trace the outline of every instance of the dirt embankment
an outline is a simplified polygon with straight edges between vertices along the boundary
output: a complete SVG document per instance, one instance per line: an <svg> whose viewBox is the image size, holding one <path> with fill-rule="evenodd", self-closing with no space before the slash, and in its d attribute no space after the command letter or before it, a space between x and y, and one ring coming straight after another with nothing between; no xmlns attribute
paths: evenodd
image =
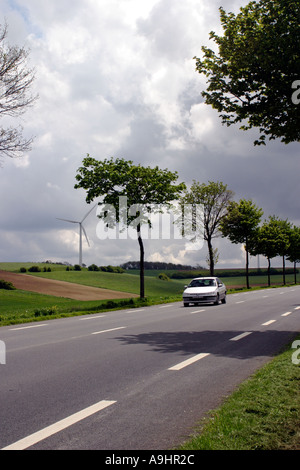
<svg viewBox="0 0 300 470"><path fill-rule="evenodd" d="M106 289L81 285L64 281L52 280L43 278L39 278L30 275L13 273L6 271L0 271L0 279L12 282L14 286L18 289L50 295L84 301L91 300L104 300L121 299L137 297L138 295Z"/></svg>

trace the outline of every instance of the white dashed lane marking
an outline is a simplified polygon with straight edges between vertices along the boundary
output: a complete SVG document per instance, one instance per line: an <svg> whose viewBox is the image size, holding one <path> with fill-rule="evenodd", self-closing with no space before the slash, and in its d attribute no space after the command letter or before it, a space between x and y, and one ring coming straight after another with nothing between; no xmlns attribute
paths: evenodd
<svg viewBox="0 0 300 470"><path fill-rule="evenodd" d="M110 406L117 401L109 401L103 400L70 416L55 423L18 441L2 449L3 450L22 450L26 449L47 438L61 431L98 412Z"/></svg>
<svg viewBox="0 0 300 470"><path fill-rule="evenodd" d="M175 370L177 371L182 369L185 367L189 366L189 365L198 361L209 355L209 353L201 353L188 359L169 368L168 370Z"/></svg>
<svg viewBox="0 0 300 470"><path fill-rule="evenodd" d="M230 339L230 341L237 341L251 334L253 332L245 332L241 334Z"/></svg>
<svg viewBox="0 0 300 470"><path fill-rule="evenodd" d="M273 319L274 320L270 320L262 324L262 326L267 326L277 321Z"/></svg>
<svg viewBox="0 0 300 470"><path fill-rule="evenodd" d="M115 328L109 329L98 331L91 333L93 335L101 334L104 333L118 330L127 328L125 327L119 327Z"/></svg>

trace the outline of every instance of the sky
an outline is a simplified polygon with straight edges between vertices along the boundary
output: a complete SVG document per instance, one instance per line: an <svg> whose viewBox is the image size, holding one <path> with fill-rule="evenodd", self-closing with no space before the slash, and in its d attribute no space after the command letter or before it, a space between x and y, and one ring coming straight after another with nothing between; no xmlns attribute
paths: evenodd
<svg viewBox="0 0 300 470"><path fill-rule="evenodd" d="M135 163L178 172L178 181L190 186L194 180L198 182L221 181L235 193L234 199L249 198L264 211L263 220L274 214L300 226L299 143L286 145L277 140L258 147L252 143L259 136L258 131L244 132L235 127L223 127L217 112L203 102L201 92L206 89L205 78L195 71L195 56L200 57L202 45L215 47L209 39L210 30L221 34L219 6L235 13L249 1L238 0L76 0L0 0L0 24L8 23L8 43L29 49L29 66L35 69L35 80L31 91L39 95L38 101L21 118L25 137L34 137L32 149L20 159L2 158L0 170L0 262L35 262L48 260L76 264L79 259L79 225L62 221L57 218L81 221L92 207L85 202L86 192L82 189L74 189L76 173L87 154L99 160L113 157L129 159ZM130 238L101 240L97 234L99 220L94 209L83 222L90 244L83 240L83 262L87 265L115 265L139 259L138 242ZM187 247L185 240L165 239L147 240L145 244L145 260L206 266L207 250L205 244L200 250ZM233 244L226 239L217 238L214 245L219 251L218 268L242 268L245 264L245 254L242 246ZM265 259L251 257L251 267L268 266ZM273 260L272 265L281 265L281 260Z"/></svg>

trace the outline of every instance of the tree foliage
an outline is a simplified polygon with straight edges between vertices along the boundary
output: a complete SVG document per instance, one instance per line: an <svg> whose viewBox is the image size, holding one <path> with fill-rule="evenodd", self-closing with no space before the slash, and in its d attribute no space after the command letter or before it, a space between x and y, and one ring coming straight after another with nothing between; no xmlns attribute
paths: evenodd
<svg viewBox="0 0 300 470"><path fill-rule="evenodd" d="M183 206L188 205L194 207L198 205L203 209L200 212L200 221L199 228L203 231L202 235L207 244L208 250L208 262L210 270L210 274L214 276L214 266L218 259L218 250L213 248L212 241L215 238L221 235L219 227L221 221L226 212L229 203L233 196L233 192L227 188L227 185L221 182L216 182L210 181L206 184L204 183L200 184L194 180L190 190L186 190L184 195L181 198L181 203Z"/></svg>
<svg viewBox="0 0 300 470"><path fill-rule="evenodd" d="M283 268L284 284L285 282L285 270L284 257L288 252L290 244L290 225L286 220L282 220L275 216L270 216L262 225L259 230L255 248L254 249L255 254L261 254L267 258L268 262L268 283L270 286L270 266L271 268L270 260L275 257L279 256L283 256Z"/></svg>
<svg viewBox="0 0 300 470"><path fill-rule="evenodd" d="M259 224L263 213L262 209L259 208L250 200L241 199L239 202L233 201L229 203L227 213L222 220L220 226L221 231L224 237L228 237L231 242L236 244L243 243L246 253L246 274L247 288L249 288L249 255L253 252L257 237Z"/></svg>
<svg viewBox="0 0 300 470"><path fill-rule="evenodd" d="M7 25L0 27L0 117L2 120L6 117L17 117L23 114L33 104L37 97L31 95L30 90L32 84L34 80L34 71L27 66L28 51L24 48L20 48L8 45L6 41L7 33ZM33 138L27 139L23 137L23 129L21 126L13 127L4 127L0 126L0 156L17 157L30 150Z"/></svg>
<svg viewBox="0 0 300 470"><path fill-rule="evenodd" d="M300 78L300 51L299 47L300 27L300 5L299 0L262 0L250 2L247 6L240 8L239 14L227 13L220 7L220 18L224 33L221 37L214 32L210 32L210 39L213 39L218 47L218 53L206 46L202 46L203 58L196 58L196 70L208 78L208 89L202 93L207 103L219 112L223 123L229 126L233 124L242 124L240 128L246 130L253 128L259 128L260 138L253 143L257 144L264 144L267 136L269 140L280 138L282 142L287 143L300 140L300 117L299 108L292 100L293 91L292 87Z"/></svg>
<svg viewBox="0 0 300 470"><path fill-rule="evenodd" d="M300 227L294 226L291 228L290 235L290 244L287 253L287 258L290 262L294 263L294 272L295 284L296 282L296 264L300 262Z"/></svg>
<svg viewBox="0 0 300 470"><path fill-rule="evenodd" d="M287 259L292 262L300 262L300 227L294 226L291 228L290 237L290 244L288 248L287 255Z"/></svg>

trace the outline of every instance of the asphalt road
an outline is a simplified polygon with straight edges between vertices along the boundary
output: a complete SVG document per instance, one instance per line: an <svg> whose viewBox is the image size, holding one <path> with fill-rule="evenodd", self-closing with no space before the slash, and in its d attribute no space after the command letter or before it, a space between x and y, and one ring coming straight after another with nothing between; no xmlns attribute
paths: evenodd
<svg viewBox="0 0 300 470"><path fill-rule="evenodd" d="M192 430L194 424L210 410L216 407L245 379L266 362L300 331L300 286L228 295L226 304L183 307L182 303L171 304L35 323L0 328L2 351L0 362L0 449L30 449L117 450L170 449L184 440Z"/></svg>

